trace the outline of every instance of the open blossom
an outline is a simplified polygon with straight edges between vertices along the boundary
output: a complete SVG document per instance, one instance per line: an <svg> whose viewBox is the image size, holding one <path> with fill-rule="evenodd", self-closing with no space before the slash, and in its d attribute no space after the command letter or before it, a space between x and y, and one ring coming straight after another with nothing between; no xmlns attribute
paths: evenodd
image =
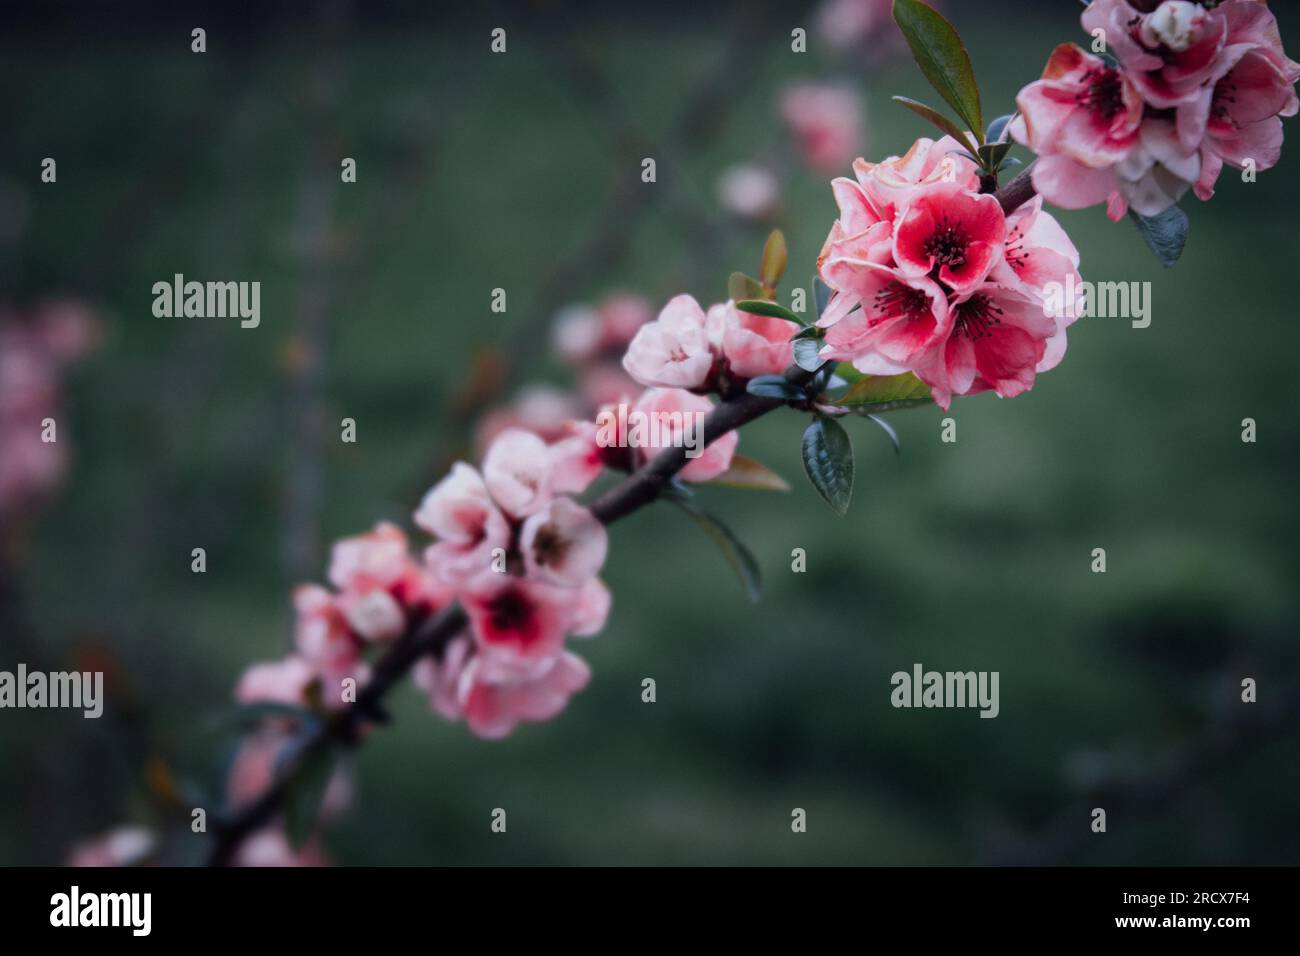
<svg viewBox="0 0 1300 956"><path fill-rule="evenodd" d="M524 523L519 538L527 573L541 580L564 586L579 587L599 571L605 560L607 549L607 533L604 527L589 511L570 499L561 497L552 501L542 511L530 516Z"/></svg>
<svg viewBox="0 0 1300 956"><path fill-rule="evenodd" d="M468 464L458 462L453 464L449 473L426 494L414 516L415 523L438 539L426 552L426 562L443 580L453 584L465 581L490 567L493 551L506 548L509 542L509 526L478 471Z"/></svg>
<svg viewBox="0 0 1300 956"><path fill-rule="evenodd" d="M715 357L709 334L706 315L696 300L688 295L678 295L668 302L655 320L638 330L623 358L623 367L636 382L646 385L691 389L703 387L708 380L714 364Z"/></svg>
<svg viewBox="0 0 1300 956"><path fill-rule="evenodd" d="M782 118L789 128L804 161L813 171L822 174L830 174L847 166L862 149L861 117L863 106L860 95L849 87L813 84L797 84L784 91L780 98L779 110Z"/></svg>
<svg viewBox="0 0 1300 956"><path fill-rule="evenodd" d="M472 732L485 739L499 739L511 733L520 722L539 722L551 719L565 708L570 698L585 687L590 679L590 668L581 658L567 651L546 659L523 675L507 677L492 674L488 664L481 656L467 657L461 644L453 657L451 647L442 665L423 662L418 666L416 680L429 693L432 707L440 713L453 719L464 719Z"/></svg>
<svg viewBox="0 0 1300 956"><path fill-rule="evenodd" d="M791 338L799 330L792 322L740 312L732 301L713 305L706 311L690 295L679 295L670 300L656 321L644 326L632 341L624 358L624 368L638 383L654 387L704 390L712 385L716 373L723 368L739 379L778 373L792 362Z"/></svg>
<svg viewBox="0 0 1300 956"><path fill-rule="evenodd" d="M817 324L825 328L823 358L849 362L865 374L888 375L912 372L929 385L936 402L947 409L953 396L990 390L1007 398L1031 388L1037 373L1057 365L1065 350L1065 330L1078 312L1069 306L1050 316L1044 304L1048 293L1078 276L1078 251L1037 198L1006 216L995 196L981 194L973 162L951 158L957 142L920 140L906 155L875 164L859 160L854 166L856 180L837 179L832 187L841 215L832 228L819 258L819 274L833 294Z"/></svg>
<svg viewBox="0 0 1300 956"><path fill-rule="evenodd" d="M1119 220L1129 209L1149 217L1170 208L1193 186L1199 199L1209 199L1224 164L1266 170L1279 160L1282 140L1281 117L1293 116L1300 107L1293 85L1300 79L1300 65L1285 56L1273 14L1262 0L1229 0L1212 6L1180 0L1138 5L1125 0L1093 0L1081 17L1088 32L1103 31L1117 67L1068 43L1055 50L1041 79L1027 86L1016 99L1021 115L1010 129L1013 136L1040 155L1033 168L1034 186L1051 202L1070 209L1106 202L1109 217Z"/></svg>

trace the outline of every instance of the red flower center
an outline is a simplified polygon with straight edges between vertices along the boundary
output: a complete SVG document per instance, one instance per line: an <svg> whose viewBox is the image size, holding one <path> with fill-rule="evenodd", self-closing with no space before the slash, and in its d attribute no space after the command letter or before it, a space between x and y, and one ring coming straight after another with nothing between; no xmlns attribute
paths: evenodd
<svg viewBox="0 0 1300 956"><path fill-rule="evenodd" d="M972 341L989 336L993 326L1000 325L1003 309L996 305L986 294L978 293L955 307L954 335L963 335Z"/></svg>
<svg viewBox="0 0 1300 956"><path fill-rule="evenodd" d="M924 243L924 250L927 255L933 258L936 268L946 265L951 269L958 269L966 263L969 239L964 229L958 225L951 225L945 217Z"/></svg>
<svg viewBox="0 0 1300 956"><path fill-rule="evenodd" d="M539 628L532 603L525 594L515 587L509 587L491 599L487 607L492 637L505 640L513 639L522 647L528 647L539 635Z"/></svg>
<svg viewBox="0 0 1300 956"><path fill-rule="evenodd" d="M1122 80L1118 71L1109 67L1089 69L1085 77L1086 88L1078 95L1077 99L1080 105L1108 121L1125 109Z"/></svg>
<svg viewBox="0 0 1300 956"><path fill-rule="evenodd" d="M879 316L889 318L900 316L909 319L917 319L930 316L931 312L929 300L924 291L907 286L897 281L893 281L874 295L874 307Z"/></svg>

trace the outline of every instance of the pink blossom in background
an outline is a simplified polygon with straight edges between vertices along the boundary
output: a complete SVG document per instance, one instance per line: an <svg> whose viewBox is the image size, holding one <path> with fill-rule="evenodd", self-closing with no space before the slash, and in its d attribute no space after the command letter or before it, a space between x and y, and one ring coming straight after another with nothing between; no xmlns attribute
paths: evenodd
<svg viewBox="0 0 1300 956"><path fill-rule="evenodd" d="M815 11L814 32L820 42L839 52L858 50L873 52L902 48L902 39L892 19L892 0L824 0ZM938 2L929 4L937 8Z"/></svg>
<svg viewBox="0 0 1300 956"><path fill-rule="evenodd" d="M70 850L67 865L73 867L119 867L136 865L146 862L159 846L158 834L149 828L136 825L124 825L111 830L99 836L78 842Z"/></svg>
<svg viewBox="0 0 1300 956"><path fill-rule="evenodd" d="M751 164L730 166L722 172L717 183L717 195L722 208L738 218L763 222L772 219L779 211L781 199L780 186L776 176L767 168Z"/></svg>
<svg viewBox="0 0 1300 956"><path fill-rule="evenodd" d="M66 366L84 356L98 344L101 328L92 311L77 301L66 299L47 302L23 313L0 308L0 449L0 522L24 514L30 504L52 492L67 474L71 428L62 412L62 380ZM58 441L45 441L45 418L54 419Z"/></svg>
<svg viewBox="0 0 1300 956"><path fill-rule="evenodd" d="M788 87L779 98L779 113L790 132L805 164L814 172L821 175L829 175L846 168L863 149L862 116L865 108L861 96L856 90L842 86L802 83Z"/></svg>

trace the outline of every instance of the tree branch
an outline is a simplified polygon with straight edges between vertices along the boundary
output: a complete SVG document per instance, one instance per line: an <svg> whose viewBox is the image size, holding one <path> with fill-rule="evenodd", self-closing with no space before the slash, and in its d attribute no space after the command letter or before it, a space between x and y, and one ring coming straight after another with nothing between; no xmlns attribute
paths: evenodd
<svg viewBox="0 0 1300 956"><path fill-rule="evenodd" d="M365 721L384 721L383 698L426 655L440 656L447 644L469 624L464 610L453 603L432 617L424 620L400 637L378 661L371 679L359 693L356 702L295 740L299 756L328 741L351 745L357 743L357 732ZM672 480L690 461L683 446L667 448L596 500L590 510L606 526L656 500ZM231 817L215 821L215 844L208 861L209 866L229 865L244 839L270 822L280 809L299 768L300 760L289 763L260 797ZM744 392L721 401L705 419L703 440L706 447L724 435L786 404L782 399L758 396ZM1026 170L995 194L1008 214L1035 194ZM792 364L784 373L786 380L800 386L807 384L815 374Z"/></svg>

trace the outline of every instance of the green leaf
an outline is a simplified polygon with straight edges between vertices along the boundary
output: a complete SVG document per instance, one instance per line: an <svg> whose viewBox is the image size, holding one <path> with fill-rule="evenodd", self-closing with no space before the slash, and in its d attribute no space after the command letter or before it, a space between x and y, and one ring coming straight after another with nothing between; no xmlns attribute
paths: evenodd
<svg viewBox="0 0 1300 956"><path fill-rule="evenodd" d="M728 297L735 301L765 298L765 291L761 282L741 272L733 272L728 279Z"/></svg>
<svg viewBox="0 0 1300 956"><path fill-rule="evenodd" d="M783 375L774 374L755 377L749 380L746 386L747 392L756 396L789 400L801 400L805 398L803 391L785 379Z"/></svg>
<svg viewBox="0 0 1300 956"><path fill-rule="evenodd" d="M824 312L827 306L831 292L830 288L818 278L814 277L812 284L816 308L816 314L819 319Z"/></svg>
<svg viewBox="0 0 1300 956"><path fill-rule="evenodd" d="M1129 214L1133 219L1146 243L1165 267L1171 267L1175 265L1183 252L1189 227L1188 216L1177 206L1172 206L1163 212L1153 217L1146 217L1130 210Z"/></svg>
<svg viewBox="0 0 1300 956"><path fill-rule="evenodd" d="M982 167L989 170L995 170L999 168L1003 160L1014 144L1010 142L1002 143L988 143L978 148L978 156Z"/></svg>
<svg viewBox="0 0 1300 956"><path fill-rule="evenodd" d="M931 107L910 98L896 95L892 99L919 115L948 135L952 137L973 152L977 147L971 141L967 134L956 124Z"/></svg>
<svg viewBox="0 0 1300 956"><path fill-rule="evenodd" d="M757 562L752 553L725 524L715 517L698 509L691 502L679 497L672 497L673 501L686 512L717 545L745 588L747 595L751 601L757 602L761 593L761 573Z"/></svg>
<svg viewBox="0 0 1300 956"><path fill-rule="evenodd" d="M970 58L957 32L947 20L931 7L917 0L894 0L893 15L905 37L916 61L928 81L967 125L979 143L983 143L983 123L979 92Z"/></svg>
<svg viewBox="0 0 1300 956"><path fill-rule="evenodd" d="M907 372L898 375L888 376L866 376L853 383L845 394L828 400L834 405L854 407L887 405L893 407L907 407L896 404L901 402L923 404L932 400L930 389L912 373Z"/></svg>
<svg viewBox="0 0 1300 956"><path fill-rule="evenodd" d="M804 432L801 445L802 460L810 481L831 507L842 516L846 513L851 500L854 476L854 459L850 438L841 424L819 413Z"/></svg>
<svg viewBox="0 0 1300 956"><path fill-rule="evenodd" d="M781 230L777 229L772 231L764 245L761 259L760 280L764 286L774 289L784 274L788 263L788 252L785 238Z"/></svg>
<svg viewBox="0 0 1300 956"><path fill-rule="evenodd" d="M886 434L889 438L897 455L901 452L901 445L896 430L885 420L879 416L874 414L869 414L865 416L879 426Z"/></svg>
<svg viewBox="0 0 1300 956"><path fill-rule="evenodd" d="M795 363L805 371L814 372L820 369L826 360L822 359L819 353L823 343L819 339L811 338L798 338L793 341L793 351Z"/></svg>
<svg viewBox="0 0 1300 956"><path fill-rule="evenodd" d="M322 802L335 765L335 755L329 743L322 741L307 749L303 754L285 794L285 823L286 833L292 846L296 849L302 846L316 827Z"/></svg>
<svg viewBox="0 0 1300 956"><path fill-rule="evenodd" d="M996 144L1002 142L1005 133L1016 114L1007 114L998 117L991 121L986 132L986 142L990 144Z"/></svg>
<svg viewBox="0 0 1300 956"><path fill-rule="evenodd" d="M723 486L741 489L778 491L785 492L790 490L790 486L786 480L756 459L736 453L732 458L730 466L727 471L715 478L702 484Z"/></svg>
<svg viewBox="0 0 1300 956"><path fill-rule="evenodd" d="M780 318L803 326L807 324L803 318L789 309L776 303L759 299L745 299L736 302L736 309L752 314Z"/></svg>

